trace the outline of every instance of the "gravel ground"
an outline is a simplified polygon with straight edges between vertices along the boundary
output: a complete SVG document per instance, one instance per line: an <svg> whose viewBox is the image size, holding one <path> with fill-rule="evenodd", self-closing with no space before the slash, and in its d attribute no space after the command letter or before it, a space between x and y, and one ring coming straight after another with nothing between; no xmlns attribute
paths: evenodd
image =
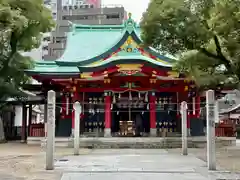
<svg viewBox="0 0 240 180"><path fill-rule="evenodd" d="M30 146L25 144L15 143L8 143L6 144L0 144L0 179L3 180L49 180L59 180L62 175L62 172L56 170L52 171L45 171L45 156L44 149L38 146ZM217 149L217 161L218 165L221 169L230 171L235 172L240 172L240 146L235 146L237 147L232 147ZM73 149L67 148L56 148L55 158L59 158L63 156L72 155L73 153ZM189 153L193 154L199 158L206 161L206 149L189 149ZM81 149L80 152L82 154L91 154L93 150ZM171 153L181 153L181 149L169 149L168 152Z"/></svg>
<svg viewBox="0 0 240 180"><path fill-rule="evenodd" d="M61 180L62 172L54 170L55 171L45 171L45 156L44 149L38 146L30 146L25 144L15 143L9 143L5 144L0 144L0 179L3 180L40 180ZM55 158L58 158L64 156L73 154L73 149L67 148L56 148ZM85 154L90 152L90 150L85 150L80 150L81 154Z"/></svg>

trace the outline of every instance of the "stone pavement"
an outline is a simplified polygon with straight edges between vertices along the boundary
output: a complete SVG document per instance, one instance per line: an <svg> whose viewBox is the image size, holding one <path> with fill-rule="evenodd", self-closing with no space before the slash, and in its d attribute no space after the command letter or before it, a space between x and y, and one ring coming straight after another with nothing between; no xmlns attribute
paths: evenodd
<svg viewBox="0 0 240 180"><path fill-rule="evenodd" d="M213 180L220 179L240 179L240 176L238 172L240 172L240 146L216 149L217 162L222 168L236 173L221 172L220 171L208 173L205 162L206 158L206 149L189 149L190 155L186 157L180 155L181 151L180 149L170 149L166 150L152 149L147 149L143 150L139 149L112 149L106 150L80 149L80 156L72 156L73 152L73 148L56 148L55 159L56 157L56 168L52 171L45 171L45 150L37 146L30 146L25 144L15 143L9 143L5 144L0 144L0 180L77 180L83 177L87 180L103 178L114 179L130 179L152 178L153 180L157 178L172 179L202 179L204 180L209 179Z"/></svg>
<svg viewBox="0 0 240 180"><path fill-rule="evenodd" d="M168 153L166 150L157 150L121 149L115 150L111 149L109 150L94 150L90 155L74 156L66 156L58 160L55 165L57 170L63 170L64 172L61 180L79 180L80 178L84 178L84 180L109 179L114 179L118 180L123 179L129 179L129 180L150 178L153 180L161 178L168 180L178 179L179 180L211 180L232 178L235 179L240 178L240 175L235 174L231 174L227 172L207 172L206 163L192 155L184 156L177 154Z"/></svg>

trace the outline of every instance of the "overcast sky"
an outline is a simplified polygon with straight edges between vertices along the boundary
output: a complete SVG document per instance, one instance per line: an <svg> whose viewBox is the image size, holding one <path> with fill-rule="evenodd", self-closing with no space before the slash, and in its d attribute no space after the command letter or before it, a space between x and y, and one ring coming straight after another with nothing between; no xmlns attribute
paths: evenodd
<svg viewBox="0 0 240 180"><path fill-rule="evenodd" d="M123 5L127 12L130 13L128 12L132 13L132 18L137 21L139 22L142 16L142 13L147 9L148 5L148 2L149 4L150 0L102 0L102 4L106 5L107 4L119 4Z"/></svg>

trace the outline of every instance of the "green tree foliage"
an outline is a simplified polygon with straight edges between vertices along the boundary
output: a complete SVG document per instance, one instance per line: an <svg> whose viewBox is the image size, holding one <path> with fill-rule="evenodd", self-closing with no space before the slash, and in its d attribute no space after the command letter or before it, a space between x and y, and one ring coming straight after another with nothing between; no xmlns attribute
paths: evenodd
<svg viewBox="0 0 240 180"><path fill-rule="evenodd" d="M175 67L179 71L188 75L190 78L195 80L200 87L209 87L214 88L220 84L231 85L229 84L239 85L240 75L240 0L151 0L151 1L147 10L144 14L141 23L143 44L152 46L164 53L175 55L179 59Z"/></svg>
<svg viewBox="0 0 240 180"><path fill-rule="evenodd" d="M3 100L11 96L19 95L19 88L21 84L25 83L29 78L24 74L24 70L32 67L33 65L31 58L27 57L22 54L24 52L30 51L35 48L39 47L41 40L42 33L49 32L54 28L54 23L51 12L48 8L45 7L42 0L0 0L0 100Z"/></svg>

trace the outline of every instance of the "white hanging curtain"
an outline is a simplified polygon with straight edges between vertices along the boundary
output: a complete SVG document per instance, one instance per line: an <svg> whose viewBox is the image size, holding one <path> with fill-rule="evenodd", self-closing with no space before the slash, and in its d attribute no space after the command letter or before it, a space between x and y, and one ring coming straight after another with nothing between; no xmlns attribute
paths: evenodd
<svg viewBox="0 0 240 180"><path fill-rule="evenodd" d="M69 115L69 98L67 94L66 97L66 115Z"/></svg>

